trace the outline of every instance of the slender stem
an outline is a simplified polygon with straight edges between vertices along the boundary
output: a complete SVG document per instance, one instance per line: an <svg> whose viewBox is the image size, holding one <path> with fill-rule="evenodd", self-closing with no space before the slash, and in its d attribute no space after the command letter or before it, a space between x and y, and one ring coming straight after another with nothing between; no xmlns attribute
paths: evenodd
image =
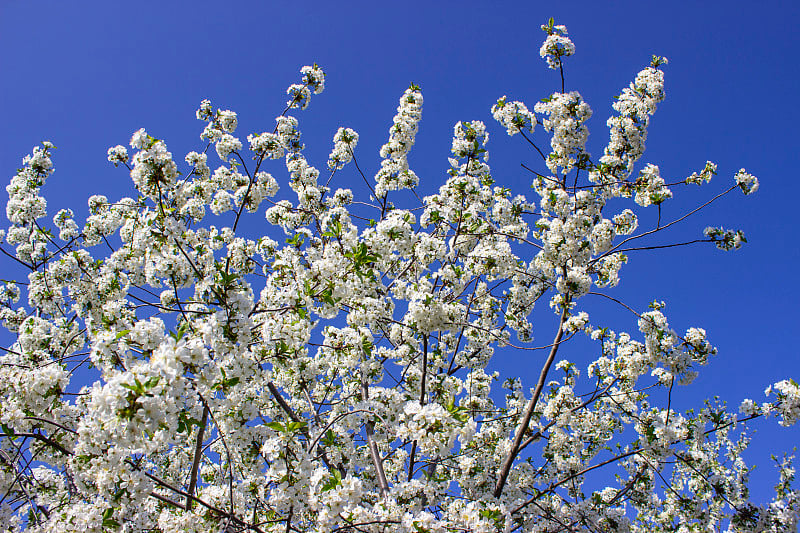
<svg viewBox="0 0 800 533"><path fill-rule="evenodd" d="M620 253L624 252L633 251L647 250L662 249L675 247L684 246L697 243L708 242L716 242L712 239L697 239L689 241L664 245L659 245L638 247L624 248L616 250L616 253Z"/></svg>
<svg viewBox="0 0 800 533"><path fill-rule="evenodd" d="M680 222L714 202L714 201L736 189L738 185L733 185L728 189L718 194L703 204L688 212L684 215L664 225L637 235L630 236L620 242L612 248L601 255L595 258L591 261L592 263L619 250L620 247L630 241L650 235L663 230L675 224Z"/></svg>
<svg viewBox="0 0 800 533"><path fill-rule="evenodd" d="M351 150L352 160L358 172L376 200L378 200L376 193L370 182L366 177L360 168L354 154Z"/></svg>
<svg viewBox="0 0 800 533"><path fill-rule="evenodd" d="M545 155L533 141L526 135L524 131L520 131L520 132L527 142L532 145L539 154L542 157L543 161L547 161L547 157Z"/></svg>

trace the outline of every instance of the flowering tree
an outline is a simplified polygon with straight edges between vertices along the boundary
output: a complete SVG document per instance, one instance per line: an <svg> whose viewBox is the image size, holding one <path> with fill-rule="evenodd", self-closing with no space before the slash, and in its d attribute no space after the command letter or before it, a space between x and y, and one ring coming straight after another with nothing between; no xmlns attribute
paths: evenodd
<svg viewBox="0 0 800 533"><path fill-rule="evenodd" d="M591 109L578 92L565 90L563 60L575 51L564 27L549 21L540 54L560 76L561 89L533 106L500 98L491 113L509 135L520 135L542 158L540 169L529 169L536 198L528 199L496 184L487 164L487 127L477 120L455 124L449 175L436 195L417 197L418 178L407 160L420 121L423 97L415 84L402 95L376 175L366 176L354 157L359 134L340 127L324 175L305 159L296 116L325 85L319 66L303 67L301 83L289 86L289 102L272 130L236 138L237 114L202 101L196 117L206 123L201 151L188 153L183 173L164 142L139 129L126 146L111 147L108 161L128 169L137 193L123 199L89 198L90 216L79 226L71 210L60 210L49 227L41 189L53 171L51 143L36 147L8 186L6 247L7 271L27 271L27 279L3 282L0 317L13 338L0 356L0 523L9 531L491 531L674 531L679 530L796 531L800 501L789 458L780 463L775 499L762 507L749 501L742 429L750 419L770 415L788 427L800 417L800 387L791 379L773 385L764 404L745 399L737 413L710 402L697 411L676 412L670 401L715 351L700 327L681 334L670 328L661 302L635 311L611 295L629 251L691 243L638 246L637 239L658 235L706 205L738 190L748 196L759 188L756 178L741 169L730 186L692 211L662 221L661 208L680 187L707 184L718 168L711 162L685 179L668 183L653 163L638 168L650 118L664 97L662 59L657 57L615 98L608 145L597 160L585 150ZM516 377L501 384L485 369L496 348L519 351L538 371L537 383L523 385ZM628 309L638 328L632 333L616 331L581 308L588 294ZM741 231L708 227L698 240L731 251L746 241ZM265 205L266 221L284 231L248 237L243 219ZM277 161L284 159L296 200L275 200ZM568 341L579 336L596 345L596 357L563 359ZM557 316L552 333L528 320L539 300ZM342 171L365 181L363 200L335 184ZM658 210L656 226L640 230L636 211ZM532 343L534 328L548 341ZM632 197L634 206L614 208Z"/></svg>

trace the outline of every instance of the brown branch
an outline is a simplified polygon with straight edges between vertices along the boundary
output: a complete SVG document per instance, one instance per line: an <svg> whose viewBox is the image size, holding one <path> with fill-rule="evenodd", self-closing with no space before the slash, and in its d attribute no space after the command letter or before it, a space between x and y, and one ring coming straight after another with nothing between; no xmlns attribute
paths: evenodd
<svg viewBox="0 0 800 533"><path fill-rule="evenodd" d="M202 455L202 446L206 427L208 420L209 410L207 406L205 406L203 412L201 422L196 439L194 455L190 475L189 485L187 491L190 496L187 495L185 507L186 510L191 510L192 506L192 497L194 496L197 480L199 465Z"/></svg>
<svg viewBox="0 0 800 533"><path fill-rule="evenodd" d="M374 438L374 423L371 419L366 422L366 433L371 457L376 470L376 475L382 496L387 496L389 492L389 488L379 451ZM368 385L365 376L362 375L361 383L363 399L366 403L368 399Z"/></svg>
<svg viewBox="0 0 800 533"><path fill-rule="evenodd" d="M557 332L549 355L542 369L532 397L526 407L525 411L518 427L512 447L500 472L493 495L498 499L501 495L514 461L520 450L524 435L527 430L534 410L545 384L546 378L553 361L555 357L563 335L563 327L566 320L568 311L566 306L563 307Z"/></svg>
<svg viewBox="0 0 800 533"><path fill-rule="evenodd" d="M302 422L301 418L300 418L288 404L282 396L277 388L271 380L267 385L271 393L278 404L287 414L294 422Z"/></svg>

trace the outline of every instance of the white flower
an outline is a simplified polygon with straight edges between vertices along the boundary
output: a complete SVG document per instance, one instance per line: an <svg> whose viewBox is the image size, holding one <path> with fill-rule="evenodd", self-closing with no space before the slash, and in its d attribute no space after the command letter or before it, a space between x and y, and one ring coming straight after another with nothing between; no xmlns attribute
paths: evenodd
<svg viewBox="0 0 800 533"><path fill-rule="evenodd" d="M527 108L524 103L516 101L511 102L507 102L506 96L502 96L492 108L492 112L493 118L506 128L509 136L511 136L522 131L534 132L533 131L537 121L534 115Z"/></svg>
<svg viewBox="0 0 800 533"><path fill-rule="evenodd" d="M216 150L218 155L223 161L227 161L230 154L241 149L242 145L241 141L229 134L223 134L216 144Z"/></svg>
<svg viewBox="0 0 800 533"><path fill-rule="evenodd" d="M548 33L547 37L540 48L540 56L546 60L549 68L554 69L560 68L562 64L562 57L573 55L575 51L574 43L567 36L567 30L565 26L561 25L542 26L542 29Z"/></svg>
<svg viewBox="0 0 800 533"><path fill-rule="evenodd" d="M735 176L735 181L745 195L749 195L757 191L759 187L759 183L757 178L746 172L744 168L741 168Z"/></svg>
<svg viewBox="0 0 800 533"><path fill-rule="evenodd" d="M227 133L232 133L236 130L238 123L237 116L235 112L228 110L219 110L217 113L217 119L219 122L222 129Z"/></svg>
<svg viewBox="0 0 800 533"><path fill-rule="evenodd" d="M314 64L313 66L305 66L301 68L302 80L303 83L313 90L314 94L319 94L323 92L325 85L324 86L325 78L325 73L318 65Z"/></svg>
<svg viewBox="0 0 800 533"><path fill-rule="evenodd" d="M131 138L130 143L130 147L138 149L145 149L149 141L150 137L147 133L143 127L135 132Z"/></svg>
<svg viewBox="0 0 800 533"><path fill-rule="evenodd" d="M648 164L640 173L639 177L634 184L635 194L635 202L639 205L645 207L652 205L658 205L662 203L667 199L672 198L672 192L665 184L664 180L660 175L659 169L656 165Z"/></svg>
<svg viewBox="0 0 800 533"><path fill-rule="evenodd" d="M108 149L108 161L113 163L115 167L122 163L122 164L127 163L129 158L127 150L124 146L120 145L116 146Z"/></svg>
<svg viewBox="0 0 800 533"><path fill-rule="evenodd" d="M342 128L340 127L334 137L334 148L329 156L328 163L329 170L337 170L342 168L353 159L353 152L358 142L359 136L355 131L349 128Z"/></svg>

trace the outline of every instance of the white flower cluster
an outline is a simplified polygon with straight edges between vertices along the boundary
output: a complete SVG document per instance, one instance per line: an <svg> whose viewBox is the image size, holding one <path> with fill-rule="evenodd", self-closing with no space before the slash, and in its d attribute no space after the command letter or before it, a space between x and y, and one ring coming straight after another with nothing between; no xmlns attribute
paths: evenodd
<svg viewBox="0 0 800 533"><path fill-rule="evenodd" d="M543 125L546 130L553 133L551 140L552 153L548 157L546 163L551 172L556 173L560 167L564 173L569 172L577 162L577 158L585 153L585 147L588 137L588 129L585 124L592 114L591 109L576 90L569 93L554 93L549 98L537 103L533 109L538 113L548 114L548 118L543 120Z"/></svg>
<svg viewBox="0 0 800 533"><path fill-rule="evenodd" d="M634 82L624 89L612 106L619 115L608 119L607 124L610 129L610 141L605 150L604 156L600 160L600 168L590 173L590 179L595 182L613 184L624 180L632 173L634 164L644 153L650 116L655 112L657 104L665 98L663 72L653 66L639 72Z"/></svg>
<svg viewBox="0 0 800 533"><path fill-rule="evenodd" d="M459 122L454 126L454 132L451 149L452 154L458 158L477 159L481 156L484 161L488 161L488 153L485 149L489 136L482 121L473 121L469 123Z"/></svg>
<svg viewBox="0 0 800 533"><path fill-rule="evenodd" d="M773 402L742 401L740 416L711 403L698 411L677 412L674 386L690 383L715 351L701 327L675 333L659 301L639 315L638 332L618 332L590 321L583 298L625 307L606 288L617 285L633 239L660 233L661 226L637 234L639 207L661 203L672 195L655 165L647 165L633 183L627 178L642 149L647 120L664 94L659 57L615 103L611 145L598 165L585 150L590 109L577 92L554 94L536 107L552 137L548 176L535 172L533 200L513 193L494 180L487 162L488 128L480 121L461 121L454 126L447 179L430 196L399 195L395 206L386 193L418 184L406 161L420 121L422 95L414 85L402 96L376 178L377 203L360 201L363 190L328 187L352 158L358 135L347 127L337 130L325 185L304 150L297 118L280 114L272 131L246 135L253 158L241 154L237 114L202 101L195 116L205 122L200 149L187 153L182 177L164 142L139 129L131 138L132 155L121 145L108 150L111 163L128 166L139 195L115 200L94 194L82 229L68 208L49 218L41 189L52 172L51 143L36 148L9 185L7 242L18 248L5 277L26 268L26 277L0 280L0 320L9 341L0 349L0 523L15 531L327 531L533 531L542 533L583 527L594 531L675 530L677 526L708 530L796 531L800 506L790 461L782 462L774 500L758 508L748 501L745 419L774 414L787 426L800 418L800 387L790 379L772 385ZM499 374L485 371L498 348L532 356L542 379L530 390L516 377L496 384ZM491 112L509 134L532 132L537 118L522 104L501 98ZM290 89L290 107L303 107L324 88L324 73L316 66L302 68L302 84ZM545 55L556 68L573 49L564 28L549 21ZM543 297L560 317L552 342L527 343L549 324L532 311ZM296 199L271 201L279 186L268 165L283 159ZM745 241L741 232L709 227L707 239L728 250ZM265 218L285 231L280 243L246 218L268 201ZM568 346L580 332L597 350L589 359L567 355L594 352ZM742 170L734 180L747 195L758 187L757 180ZM717 170L710 162L686 183L706 183ZM211 169L207 154L213 146L224 163Z"/></svg>
<svg viewBox="0 0 800 533"><path fill-rule="evenodd" d="M542 25L541 29L547 33L548 35L540 48L540 56L545 59L549 68L554 69L562 68L562 57L570 56L575 53L575 47L573 42L569 39L567 29L564 25L554 25L551 18L549 25Z"/></svg>
<svg viewBox="0 0 800 533"><path fill-rule="evenodd" d="M778 414L781 418L779 423L783 426L790 426L795 424L800 418L800 385L792 379L787 380L783 380L772 385L766 389L765 394L767 396L774 393L777 400L776 405L769 411Z"/></svg>
<svg viewBox="0 0 800 533"><path fill-rule="evenodd" d="M736 183L745 195L749 195L757 191L759 187L758 179L754 176L746 172L744 168L741 168L734 177Z"/></svg>
<svg viewBox="0 0 800 533"><path fill-rule="evenodd" d="M120 164L124 164L128 162L129 156L126 147L120 145L116 146L108 149L108 161L114 164L115 167Z"/></svg>
<svg viewBox="0 0 800 533"><path fill-rule="evenodd" d="M625 209L623 212L613 217L613 221L615 228L615 232L619 235L629 235L633 233L638 226L638 218L634 212L629 209Z"/></svg>
<svg viewBox="0 0 800 533"><path fill-rule="evenodd" d="M312 66L303 66L300 71L302 75L302 82L311 89L312 89L314 94L320 94L323 92L325 85L325 73L316 63Z"/></svg>
<svg viewBox="0 0 800 533"><path fill-rule="evenodd" d="M229 155L242 149L242 142L237 138L227 133L220 136L216 143L216 151L220 159L227 162Z"/></svg>
<svg viewBox="0 0 800 533"><path fill-rule="evenodd" d="M46 199L40 195L41 188L54 170L51 158L51 150L56 147L51 143L45 142L40 146L35 147L30 155L26 156L23 160L23 168L19 169L6 188L9 197L6 207L6 213L8 220L13 224L5 236L9 245L16 246L16 255L20 260L31 262L42 259L46 255L47 243L46 236L34 230L36 220L46 215Z"/></svg>
<svg viewBox="0 0 800 533"><path fill-rule="evenodd" d="M340 127L334 137L334 146L333 150L329 156L328 163L329 170L338 170L342 168L353 159L353 154L359 138L358 133L349 128L342 128Z"/></svg>
<svg viewBox="0 0 800 533"><path fill-rule="evenodd" d="M704 235L716 244L717 248L727 251L738 249L747 241L742 230L727 230L721 227L712 227L710 226L704 229Z"/></svg>
<svg viewBox="0 0 800 533"><path fill-rule="evenodd" d="M228 162L228 158L232 152L236 152L242 148L242 144L240 140L232 135L238 125L238 118L234 111L217 109L215 113L210 101L206 99L202 101L200 106L196 112L196 117L200 120L207 121L207 124L200 138L216 144L216 150L218 155L223 161Z"/></svg>
<svg viewBox="0 0 800 533"><path fill-rule="evenodd" d="M302 84L294 84L290 85L286 92L291 98L287 101L287 108L298 108L304 110L310 105L311 94L320 94L324 89L324 83L325 75L322 69L315 64L312 66L305 66L301 69L302 79Z"/></svg>
<svg viewBox="0 0 800 533"><path fill-rule="evenodd" d="M493 118L506 128L508 135L512 136L523 131L533 132L537 121L535 115L528 110L524 103L517 101L508 102L506 96L502 96L492 108L492 112Z"/></svg>
<svg viewBox="0 0 800 533"><path fill-rule="evenodd" d="M281 143L285 149L290 152L296 152L301 151L304 147L300 141L300 132L298 128L298 121L295 117L282 115L276 118L276 123L275 131Z"/></svg>
<svg viewBox="0 0 800 533"><path fill-rule="evenodd" d="M635 193L635 202L642 207L646 207L652 205L659 205L673 196L671 191L665 184L664 180L660 175L659 167L649 163L640 173L639 177L633 185Z"/></svg>
<svg viewBox="0 0 800 533"><path fill-rule="evenodd" d="M573 333L578 331L583 330L589 325L589 316L587 312L582 311L577 314L570 317L565 321L563 328L566 333Z"/></svg>
<svg viewBox="0 0 800 533"><path fill-rule="evenodd" d="M78 236L80 232L77 224L74 220L74 212L70 209L62 209L53 217L53 223L59 230L59 239L66 241L71 240Z"/></svg>
<svg viewBox="0 0 800 533"><path fill-rule="evenodd" d="M172 159L172 154L168 151L164 142L152 137L142 128L132 135L130 146L139 150L132 158L132 169L130 175L140 192L147 197L156 198L164 191L172 187L178 175L177 166Z"/></svg>
<svg viewBox="0 0 800 533"><path fill-rule="evenodd" d="M207 163L207 155L204 153L200 153L193 151L187 154L185 158L186 163L194 167L194 172L200 179L207 179L210 175L210 169Z"/></svg>
<svg viewBox="0 0 800 533"><path fill-rule="evenodd" d="M236 129L238 125L238 121L236 113L232 111L228 110L218 110L216 118L222 130L227 133L233 133Z"/></svg>
<svg viewBox="0 0 800 533"><path fill-rule="evenodd" d="M259 156L271 159L279 159L283 157L285 152L286 147L281 137L274 133L265 132L258 135L248 135L247 139L250 144L250 150Z"/></svg>
<svg viewBox="0 0 800 533"><path fill-rule="evenodd" d="M713 176L717 174L717 165L711 161L707 161L705 167L699 174L695 172L690 176L686 178L685 183L689 184L693 184L700 185L704 183L709 183Z"/></svg>
<svg viewBox="0 0 800 533"><path fill-rule="evenodd" d="M375 193L378 198L384 198L389 191L415 187L419 180L416 174L409 168L407 156L414 143L422 111L423 97L418 87L412 84L410 88L406 90L401 98L389 132L389 140L381 148L380 155L383 159L381 163L381 168L375 176L376 184Z"/></svg>

